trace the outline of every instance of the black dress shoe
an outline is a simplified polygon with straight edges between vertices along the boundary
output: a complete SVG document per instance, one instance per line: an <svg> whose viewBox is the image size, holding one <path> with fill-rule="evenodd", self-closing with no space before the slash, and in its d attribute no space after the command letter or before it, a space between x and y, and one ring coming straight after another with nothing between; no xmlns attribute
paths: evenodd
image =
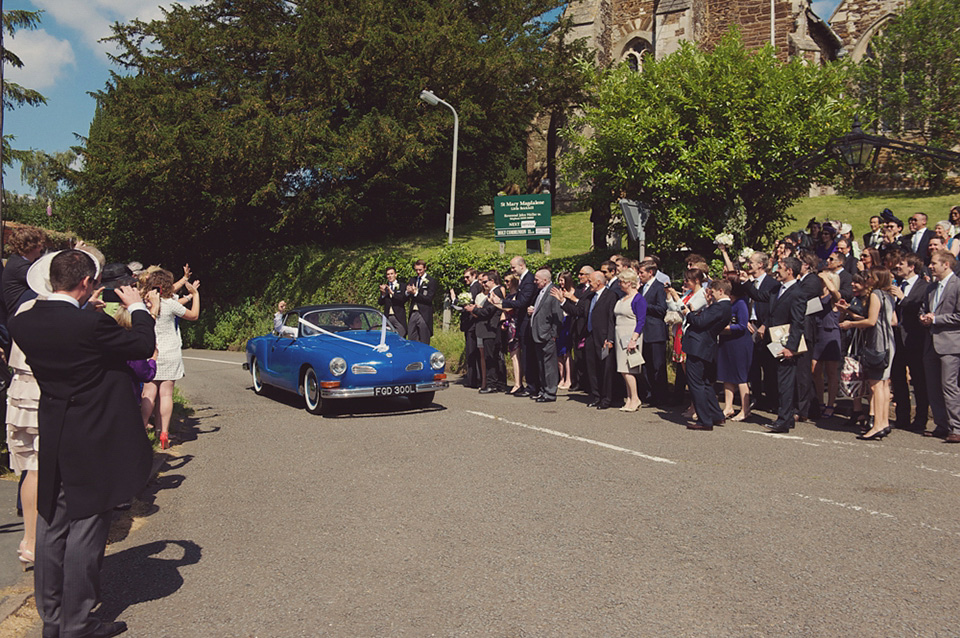
<svg viewBox="0 0 960 638"><path fill-rule="evenodd" d="M598 410L603 410L608 409L612 406L608 403L601 402L596 406Z"/></svg>
<svg viewBox="0 0 960 638"><path fill-rule="evenodd" d="M488 394L497 392L497 390L487 387L489 388L482 388L477 392L480 394Z"/></svg>
<svg viewBox="0 0 960 638"><path fill-rule="evenodd" d="M593 400L595 401L591 401L586 404L586 407L596 407L600 404L600 400Z"/></svg>
<svg viewBox="0 0 960 638"><path fill-rule="evenodd" d="M781 433L781 434L789 432L789 426L781 424L776 423L772 424L764 424L763 426L768 432L773 433Z"/></svg>
<svg viewBox="0 0 960 638"><path fill-rule="evenodd" d="M107 622L101 623L97 630L87 635L86 638L108 638L119 635L127 630L126 622L118 621L116 622Z"/></svg>
<svg viewBox="0 0 960 638"><path fill-rule="evenodd" d="M512 396L517 397L530 397L531 395L532 394L525 389L521 389L516 392L512 394Z"/></svg>
<svg viewBox="0 0 960 638"><path fill-rule="evenodd" d="M536 398L536 402L538 403L555 402L556 400L555 398L551 398L544 396L540 396Z"/></svg>

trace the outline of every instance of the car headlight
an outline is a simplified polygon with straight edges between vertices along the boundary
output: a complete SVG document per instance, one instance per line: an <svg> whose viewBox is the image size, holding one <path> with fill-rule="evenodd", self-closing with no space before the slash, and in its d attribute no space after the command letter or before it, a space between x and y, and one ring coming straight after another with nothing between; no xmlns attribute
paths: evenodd
<svg viewBox="0 0 960 638"><path fill-rule="evenodd" d="M329 366L330 372L335 376L342 376L346 372L347 366L346 362L343 358L339 357L335 357L330 361Z"/></svg>
<svg viewBox="0 0 960 638"><path fill-rule="evenodd" d="M445 358L443 354L439 351L433 353L430 358L430 365L432 369L437 370L442 370L445 365Z"/></svg>

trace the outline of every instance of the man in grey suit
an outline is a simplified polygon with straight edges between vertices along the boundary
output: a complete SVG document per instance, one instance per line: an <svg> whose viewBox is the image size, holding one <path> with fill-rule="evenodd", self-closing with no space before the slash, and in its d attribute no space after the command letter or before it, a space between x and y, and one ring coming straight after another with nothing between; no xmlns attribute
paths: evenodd
<svg viewBox="0 0 960 638"><path fill-rule="evenodd" d="M936 282L929 285L927 296L928 311L920 316L920 323L930 329L924 350L924 363L927 375L928 397L935 424L935 431L924 434L931 436L944 436L947 443L960 443L960 360L960 280L953 272L956 259L949 251L941 250L931 256L930 270Z"/></svg>
<svg viewBox="0 0 960 638"><path fill-rule="evenodd" d="M539 291L534 304L529 307L531 335L535 350L541 381L540 394L534 399L539 403L556 401L556 396L559 379L559 372L556 339L563 320L563 313L560 302L551 293L552 286L550 270L542 269L535 273L535 281Z"/></svg>

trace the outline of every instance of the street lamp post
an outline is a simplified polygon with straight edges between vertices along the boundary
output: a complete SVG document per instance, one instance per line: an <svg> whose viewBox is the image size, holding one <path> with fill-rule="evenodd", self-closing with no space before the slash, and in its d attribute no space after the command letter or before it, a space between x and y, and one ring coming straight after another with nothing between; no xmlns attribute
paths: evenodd
<svg viewBox="0 0 960 638"><path fill-rule="evenodd" d="M457 113L453 106L438 97L428 90L422 90L419 96L421 100L432 106L440 104L444 105L452 111L454 118L454 129L453 144L450 207L447 218L446 229L448 233L448 244L453 244L453 238L456 181L458 138L459 122Z"/></svg>

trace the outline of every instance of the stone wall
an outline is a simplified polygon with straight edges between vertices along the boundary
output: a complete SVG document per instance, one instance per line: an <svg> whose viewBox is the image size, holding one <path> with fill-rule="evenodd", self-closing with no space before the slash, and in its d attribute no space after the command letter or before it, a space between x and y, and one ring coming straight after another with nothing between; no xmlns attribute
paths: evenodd
<svg viewBox="0 0 960 638"><path fill-rule="evenodd" d="M891 17L899 13L905 5L905 0L843 0L837 7L829 20L833 29L842 40L846 51L855 61L859 61L866 52L868 41L882 24Z"/></svg>

